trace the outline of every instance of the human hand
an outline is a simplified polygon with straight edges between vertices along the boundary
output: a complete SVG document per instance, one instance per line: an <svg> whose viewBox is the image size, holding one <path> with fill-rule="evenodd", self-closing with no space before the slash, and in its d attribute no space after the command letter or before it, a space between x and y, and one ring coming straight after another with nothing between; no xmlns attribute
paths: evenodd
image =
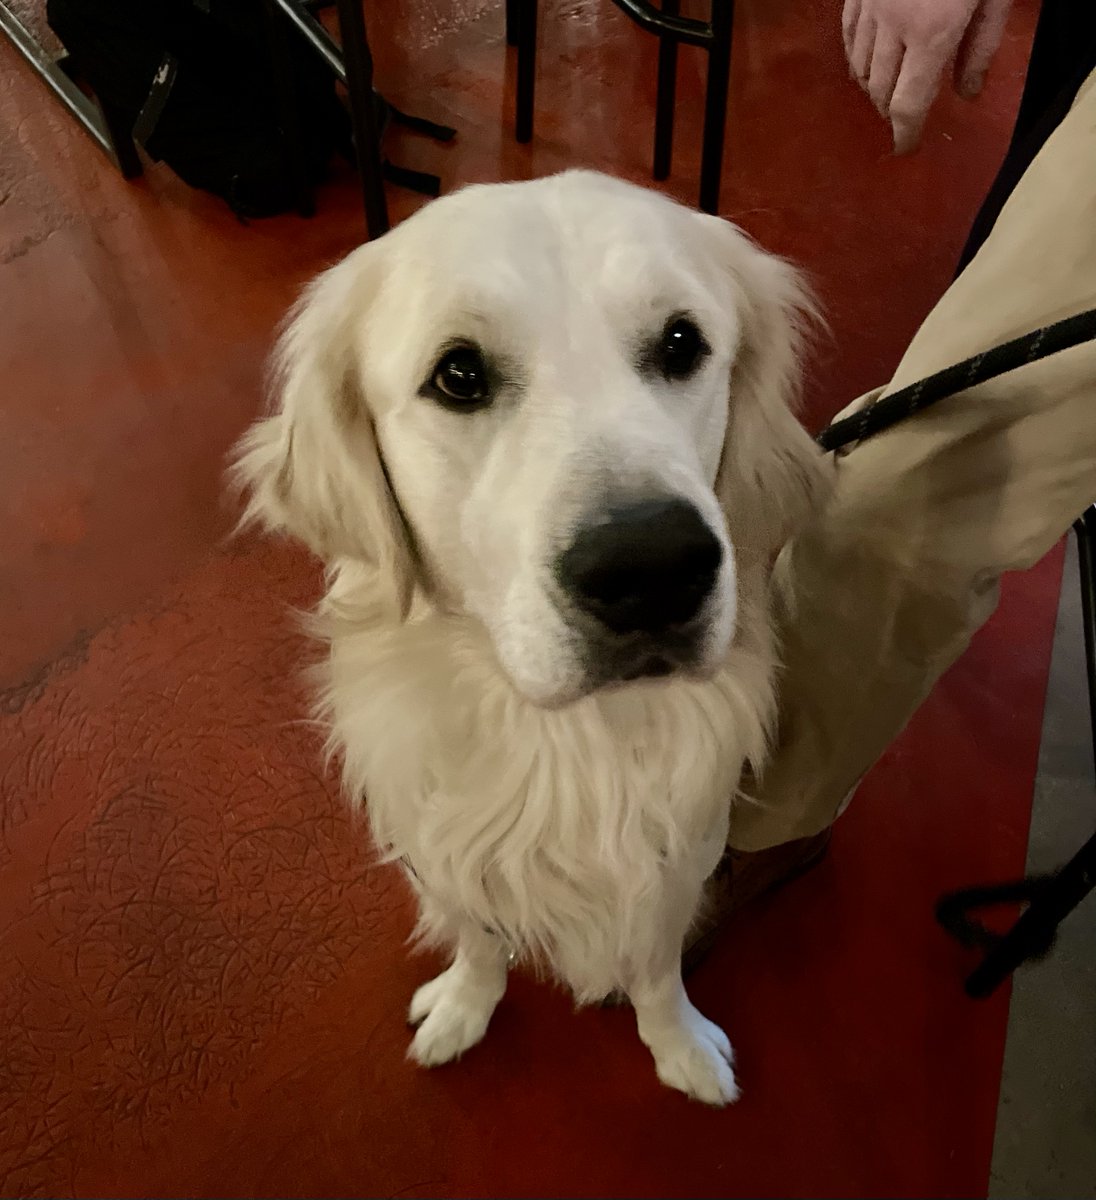
<svg viewBox="0 0 1096 1200"><path fill-rule="evenodd" d="M878 112L892 125L895 153L908 153L918 146L927 114L940 88L945 69L954 57L954 85L958 94L971 99L980 92L988 67L1000 44L1011 0L845 0L842 22L845 50L851 71L872 100Z"/></svg>

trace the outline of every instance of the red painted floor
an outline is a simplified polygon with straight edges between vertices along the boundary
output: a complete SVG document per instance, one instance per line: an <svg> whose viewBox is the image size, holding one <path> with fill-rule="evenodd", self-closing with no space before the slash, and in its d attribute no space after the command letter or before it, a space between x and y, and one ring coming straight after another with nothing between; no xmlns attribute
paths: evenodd
<svg viewBox="0 0 1096 1200"><path fill-rule="evenodd" d="M659 1088L626 1011L573 1012L555 990L516 978L485 1043L457 1066L426 1074L405 1063L404 1003L435 964L405 955L411 912L393 874L376 868L319 761L296 671L308 652L286 611L316 595L316 566L287 546L222 542L231 517L219 498L223 454L256 410L270 331L301 281L355 244L362 230L352 179L342 173L322 194L319 217L241 225L215 201L189 191L159 167L133 185L117 177L5 44L0 46L0 873L0 1192L6 1195L547 1195L982 1196L986 1189L1008 997L975 1006L960 993L966 958L932 924L932 903L943 888L1022 870L1060 557L1009 583L998 615L864 786L823 867L741 917L694 981L695 998L736 1041L745 1096L733 1110L711 1113ZM1033 21L1023 0L983 100L941 102L919 156L891 159L884 127L845 74L835 1L740 0L723 211L811 270L834 330L811 368L812 424L883 378L942 288L1008 136ZM460 127L452 148L396 135L391 157L457 182L537 175L575 162L647 179L655 47L604 0L544 3L537 141L521 149L508 136L512 83L497 0L396 0L369 6L381 85L400 105ZM674 194L694 198L701 64L685 54ZM395 216L420 202L393 190Z"/></svg>

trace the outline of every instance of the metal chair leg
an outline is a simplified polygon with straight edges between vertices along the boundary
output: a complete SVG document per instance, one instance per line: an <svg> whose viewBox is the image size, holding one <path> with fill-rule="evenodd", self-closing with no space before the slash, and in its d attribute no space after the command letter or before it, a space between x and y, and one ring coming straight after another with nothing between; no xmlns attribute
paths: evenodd
<svg viewBox="0 0 1096 1200"><path fill-rule="evenodd" d="M653 178L659 181L667 179L670 173L672 162L678 52L678 44L675 38L664 35L659 38L659 49L653 163ZM680 9L679 0L662 0L662 13L671 16L678 16Z"/></svg>
<svg viewBox="0 0 1096 1200"><path fill-rule="evenodd" d="M703 211L714 214L718 211L720 194L728 99L734 11L734 0L712 0L711 28L712 39L710 44L705 104L699 206Z"/></svg>
<svg viewBox="0 0 1096 1200"><path fill-rule="evenodd" d="M389 230L389 222L383 179L383 166L380 144L380 134L373 92L373 64L368 44L362 0L336 0L357 160L369 239L377 238Z"/></svg>
<svg viewBox="0 0 1096 1200"><path fill-rule="evenodd" d="M708 55L699 206L711 214L718 211L727 116L734 10L734 0L711 0L711 18L707 22L680 16L680 0L648 0L614 0L615 5L646 31L660 38L653 163L653 176L660 181L668 177L672 162L678 43L702 47ZM533 128L533 99L536 41L537 0L506 0L507 38L518 47L516 138L520 142L530 141Z"/></svg>
<svg viewBox="0 0 1096 1200"><path fill-rule="evenodd" d="M517 71L515 136L518 143L527 143L533 138L534 112L538 0L508 0L516 19Z"/></svg>

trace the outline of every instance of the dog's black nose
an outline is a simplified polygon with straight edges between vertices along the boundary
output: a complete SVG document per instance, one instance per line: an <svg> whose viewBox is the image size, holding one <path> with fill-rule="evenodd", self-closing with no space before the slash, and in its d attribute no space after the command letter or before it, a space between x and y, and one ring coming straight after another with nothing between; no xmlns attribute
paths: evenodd
<svg viewBox="0 0 1096 1200"><path fill-rule="evenodd" d="M605 519L580 530L557 564L557 580L576 605L616 633L657 632L693 619L714 585L724 552L718 539L694 506L680 499L657 499L633 503L609 511Z"/></svg>

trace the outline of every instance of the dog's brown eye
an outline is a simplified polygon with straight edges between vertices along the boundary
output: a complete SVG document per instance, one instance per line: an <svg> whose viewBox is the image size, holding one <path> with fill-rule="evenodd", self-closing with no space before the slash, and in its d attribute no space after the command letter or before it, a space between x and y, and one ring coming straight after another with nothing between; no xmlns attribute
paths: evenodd
<svg viewBox="0 0 1096 1200"><path fill-rule="evenodd" d="M700 362L710 349L699 329L693 321L685 317L676 317L669 322L663 332L658 354L658 368L667 379L683 379L693 374Z"/></svg>
<svg viewBox="0 0 1096 1200"><path fill-rule="evenodd" d="M432 384L440 400L456 407L483 405L489 399L489 386L488 369L479 351L472 347L457 347L447 352L437 364L432 377Z"/></svg>

